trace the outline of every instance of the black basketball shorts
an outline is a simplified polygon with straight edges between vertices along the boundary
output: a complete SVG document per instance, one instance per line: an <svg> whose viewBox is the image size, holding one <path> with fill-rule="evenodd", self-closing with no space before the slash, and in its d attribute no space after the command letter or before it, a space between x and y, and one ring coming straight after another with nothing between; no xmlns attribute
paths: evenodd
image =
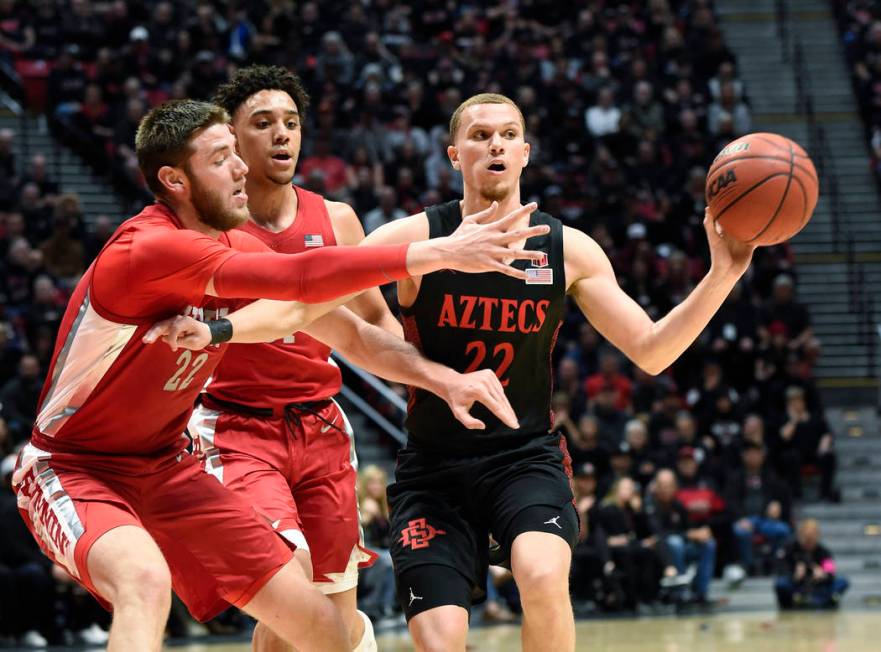
<svg viewBox="0 0 881 652"><path fill-rule="evenodd" d="M398 596L408 620L418 613L438 606L453 604L469 609L472 604L485 598L490 535L500 544L500 557L509 559L513 540L521 533L533 531L548 532L561 537L573 548L577 539L578 523L570 483L571 467L559 434L541 434L525 445L475 457L442 456L409 446L399 452L395 483L387 488L391 511L392 556L395 569Z"/></svg>

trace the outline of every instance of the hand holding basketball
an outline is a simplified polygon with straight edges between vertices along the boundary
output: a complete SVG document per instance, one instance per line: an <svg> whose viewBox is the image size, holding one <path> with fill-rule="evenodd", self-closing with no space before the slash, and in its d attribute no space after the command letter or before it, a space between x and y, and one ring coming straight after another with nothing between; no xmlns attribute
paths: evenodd
<svg viewBox="0 0 881 652"><path fill-rule="evenodd" d="M744 243L755 245L772 245L785 241L797 234L809 221L818 201L818 179L814 165L804 150L796 143L780 135L768 133L754 133L742 137L729 144L717 155L707 175L706 200L714 220L722 226L726 234Z"/></svg>
<svg viewBox="0 0 881 652"><path fill-rule="evenodd" d="M739 277L745 272L749 265L756 245L742 242L733 237L726 237L726 231L715 218L709 207L705 211L705 217L703 222L710 248L711 262L713 266L735 274Z"/></svg>

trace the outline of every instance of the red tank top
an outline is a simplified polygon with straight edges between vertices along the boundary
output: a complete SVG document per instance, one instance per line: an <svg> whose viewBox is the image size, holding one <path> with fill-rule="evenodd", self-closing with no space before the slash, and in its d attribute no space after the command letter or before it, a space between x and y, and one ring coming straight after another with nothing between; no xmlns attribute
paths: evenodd
<svg viewBox="0 0 881 652"><path fill-rule="evenodd" d="M341 378L339 369L328 361L332 349L305 334L299 332L280 340L265 344L230 344L206 391L219 399L255 407L280 407L288 403L321 400L334 396L340 390ZM273 233L249 221L239 228L256 237L275 251L282 253L299 253L309 248L337 245L323 197L295 186L298 198L297 215L291 225L282 232Z"/></svg>

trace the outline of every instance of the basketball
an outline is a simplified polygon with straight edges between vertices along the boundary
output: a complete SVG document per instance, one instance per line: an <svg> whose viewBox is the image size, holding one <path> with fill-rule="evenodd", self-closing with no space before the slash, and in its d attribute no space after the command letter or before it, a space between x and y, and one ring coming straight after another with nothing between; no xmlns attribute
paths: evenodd
<svg viewBox="0 0 881 652"><path fill-rule="evenodd" d="M804 227L814 211L818 198L818 177L813 163L803 148L788 138L773 133L752 133L729 143L715 158L708 173L705 191L707 203L715 220L721 225L725 233L742 242L759 245L773 245L790 239Z"/></svg>

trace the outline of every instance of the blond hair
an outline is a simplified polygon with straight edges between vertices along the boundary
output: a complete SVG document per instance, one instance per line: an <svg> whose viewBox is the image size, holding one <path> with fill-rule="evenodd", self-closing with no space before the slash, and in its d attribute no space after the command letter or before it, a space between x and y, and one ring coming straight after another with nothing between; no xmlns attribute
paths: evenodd
<svg viewBox="0 0 881 652"><path fill-rule="evenodd" d="M368 497L376 501L376 499L367 495L366 488L367 483L371 480L377 479L381 481L384 487L388 485L388 475L383 469L376 465L368 465L359 473L358 482L358 498L360 507ZM387 496L384 491L381 498L377 500L382 516L387 519L389 516L389 508Z"/></svg>
<svg viewBox="0 0 881 652"><path fill-rule="evenodd" d="M517 111L524 134L526 129L525 118L516 103L505 95L494 93L482 93L470 97L461 103L454 112L450 121L449 132L450 144L454 143L455 139L461 120L461 116L465 109L471 106L482 104L507 104L513 107Z"/></svg>

